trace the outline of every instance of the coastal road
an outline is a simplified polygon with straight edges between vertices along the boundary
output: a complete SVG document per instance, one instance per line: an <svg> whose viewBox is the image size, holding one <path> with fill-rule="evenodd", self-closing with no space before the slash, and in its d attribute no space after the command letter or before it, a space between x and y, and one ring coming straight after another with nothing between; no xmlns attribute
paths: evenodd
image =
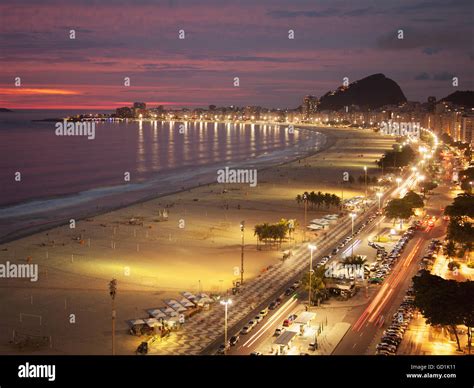
<svg viewBox="0 0 474 388"><path fill-rule="evenodd" d="M334 351L334 355L352 355L373 354L374 348L384 329L390 325L393 315L398 308L411 284L411 279L418 271L419 262L430 240L444 235L446 231L446 223L442 218L442 208L448 203L449 197L443 194L438 194L431 197L426 208L427 214L436 216L437 220L433 228L418 231L412 240L408 243L393 270L383 283L370 293L369 304L354 308L345 318L345 322L350 323L351 327Z"/></svg>
<svg viewBox="0 0 474 388"><path fill-rule="evenodd" d="M229 311L228 338L241 330L246 323L257 315L261 309L265 308L296 280L300 280L304 272L309 269L309 254L306 244L302 244L295 251L293 257L274 270L278 272L278 276L272 278L271 274L266 274L265 278L256 279L244 287L243 293L234 298L235 302ZM313 264L314 266L322 256L330 254L333 248L345 237L351 234L351 220L347 217L331 229L327 236L317 238L314 242L318 247ZM405 190L412 182L414 174L405 174L406 181L399 187L392 187L384 193L384 200L397 196ZM202 349L201 354L215 354L220 345L224 342L224 336L221 334L213 341ZM367 208L365 212L357 217L355 223L355 230L369 218L378 208L378 204L374 203L371 207ZM259 304L246 314L242 314L241 306L243 298L248 306L247 299L258 295ZM372 231L381 217L378 217L358 235L357 239L363 238L364 234ZM261 337L272 335L272 331L268 329ZM224 325L221 314L220 329L221 333ZM274 315L270 315L265 319L270 319ZM234 313L238 313L238 318L235 317ZM263 287L266 293L261 292ZM262 326L263 321L257 326ZM287 299L283 299L283 305Z"/></svg>

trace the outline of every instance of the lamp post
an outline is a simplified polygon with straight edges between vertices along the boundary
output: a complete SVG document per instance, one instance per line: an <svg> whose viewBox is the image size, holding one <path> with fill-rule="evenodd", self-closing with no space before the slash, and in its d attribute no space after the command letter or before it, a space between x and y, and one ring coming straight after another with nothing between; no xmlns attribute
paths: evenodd
<svg viewBox="0 0 474 388"><path fill-rule="evenodd" d="M383 195L383 193L381 192L377 192L376 195L378 199L378 209L380 213L381 210L381 198Z"/></svg>
<svg viewBox="0 0 474 388"><path fill-rule="evenodd" d="M116 316L115 305L115 298L117 290L117 281L116 279L112 279L109 283L109 293L112 299L112 355L115 355L115 320Z"/></svg>
<svg viewBox="0 0 474 388"><path fill-rule="evenodd" d="M312 268L313 252L316 248L316 245L310 244L308 244L308 247L310 251L310 258L309 277L309 286L308 305L308 311L311 307L311 303L312 285L312 276L313 270Z"/></svg>
<svg viewBox="0 0 474 388"><path fill-rule="evenodd" d="M350 217L352 222L351 225L352 223L352 237L354 234L354 220L356 216L356 214L354 213L350 213ZM354 243L352 241L351 246L351 256L353 256Z"/></svg>
<svg viewBox="0 0 474 388"><path fill-rule="evenodd" d="M232 304L232 300L230 299L229 299L225 301L224 300L220 301L221 305L224 305L225 312L224 327L224 355L226 354L227 350L227 336L228 316L228 306Z"/></svg>
<svg viewBox="0 0 474 388"><path fill-rule="evenodd" d="M378 199L378 208L380 215L381 213L381 198L383 195L383 193L379 191L379 192L376 193L376 195ZM382 220L383 219L381 219L378 224L378 235L380 235L380 224Z"/></svg>
<svg viewBox="0 0 474 388"><path fill-rule="evenodd" d="M304 217L303 238L303 242L307 241L306 240L306 235L307 217L307 205L308 197L306 193L304 195L303 193L304 209Z"/></svg>
<svg viewBox="0 0 474 388"><path fill-rule="evenodd" d="M244 264L244 235L245 225L245 221L241 221L240 225L241 235L241 278L241 285L243 285Z"/></svg>
<svg viewBox="0 0 474 388"><path fill-rule="evenodd" d="M367 204L367 190L368 192L367 183L367 166L362 167L364 168L365 180L365 201Z"/></svg>

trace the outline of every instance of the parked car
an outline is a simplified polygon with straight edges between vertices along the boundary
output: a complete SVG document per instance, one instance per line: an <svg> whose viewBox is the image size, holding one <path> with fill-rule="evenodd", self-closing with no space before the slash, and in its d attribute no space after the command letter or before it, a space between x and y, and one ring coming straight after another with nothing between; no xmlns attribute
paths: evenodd
<svg viewBox="0 0 474 388"><path fill-rule="evenodd" d="M288 318L284 320L283 325L283 326L288 327L292 324L297 317L297 315L293 314L288 317Z"/></svg>
<svg viewBox="0 0 474 388"><path fill-rule="evenodd" d="M294 282L292 286L294 289L298 289L301 285L302 282L301 281L298 281Z"/></svg>
<svg viewBox="0 0 474 388"><path fill-rule="evenodd" d="M251 331L251 327L247 326L244 326L241 331L240 334L246 335L247 334Z"/></svg>
<svg viewBox="0 0 474 388"><path fill-rule="evenodd" d="M261 310L259 314L260 316L261 314L262 318L266 316L268 313L268 308L264 308L266 309Z"/></svg>
<svg viewBox="0 0 474 388"><path fill-rule="evenodd" d="M285 296L289 296L295 291L293 287L288 288L285 292Z"/></svg>
<svg viewBox="0 0 474 388"><path fill-rule="evenodd" d="M225 353L229 348L229 344L221 344L218 349L217 352L217 354L225 354Z"/></svg>
<svg viewBox="0 0 474 388"><path fill-rule="evenodd" d="M232 336L229 341L229 343L231 346L235 346L238 341L239 341L240 337L237 333L236 335Z"/></svg>
<svg viewBox="0 0 474 388"><path fill-rule="evenodd" d="M278 336L282 334L286 329L283 327L278 327L275 329L274 336Z"/></svg>

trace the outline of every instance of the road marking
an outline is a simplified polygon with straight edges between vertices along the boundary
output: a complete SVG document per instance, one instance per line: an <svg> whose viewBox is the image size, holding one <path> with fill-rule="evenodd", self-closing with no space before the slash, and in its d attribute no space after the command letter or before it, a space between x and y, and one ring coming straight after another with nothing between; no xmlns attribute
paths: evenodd
<svg viewBox="0 0 474 388"><path fill-rule="evenodd" d="M278 312L271 317L266 323L266 324L259 329L247 342L245 342L243 346L251 347L250 346L254 343L263 335L270 325L274 323L277 319L281 319L281 317L294 303L298 301L297 299L292 298L283 305Z"/></svg>

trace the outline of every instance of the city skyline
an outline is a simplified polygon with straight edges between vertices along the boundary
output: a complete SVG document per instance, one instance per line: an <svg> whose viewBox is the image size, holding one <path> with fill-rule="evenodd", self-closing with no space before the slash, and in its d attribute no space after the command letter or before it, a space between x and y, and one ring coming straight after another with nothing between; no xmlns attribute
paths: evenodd
<svg viewBox="0 0 474 388"><path fill-rule="evenodd" d="M199 107L209 105L257 105L274 108L296 108L305 94L320 96L342 84L344 76L351 82L375 73L383 73L399 84L409 101L426 101L427 96L445 97L456 90L473 90L472 63L474 54L470 43L472 8L468 1L438 2L390 2L374 7L369 1L355 4L323 1L316 4L304 1L292 2L275 1L256 4L245 1L235 5L211 1L202 2L198 5L184 1L171 1L158 4L148 1L127 4L123 2L70 2L58 4L52 0L33 7L26 1L16 6L0 5L2 22L0 32L3 68L0 80L0 106L17 109L114 109L134 101L146 101L150 105ZM459 77L459 87L452 87L453 76ZM396 37L399 29L403 30L403 40ZM15 78L20 76L21 86L15 86ZM125 76L130 78L130 86L124 86ZM239 87L234 87L234 77L239 77ZM76 39L70 39L72 29ZM289 39L291 29L295 39Z"/></svg>

